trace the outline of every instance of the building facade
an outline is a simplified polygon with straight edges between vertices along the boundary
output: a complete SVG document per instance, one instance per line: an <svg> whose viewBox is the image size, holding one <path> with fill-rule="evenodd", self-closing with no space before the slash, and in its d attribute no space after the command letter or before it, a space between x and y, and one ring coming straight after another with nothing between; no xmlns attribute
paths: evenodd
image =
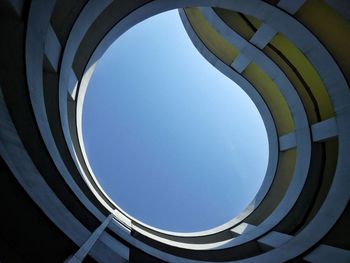
<svg viewBox="0 0 350 263"><path fill-rule="evenodd" d="M117 0L0 0L0 7L0 157L0 199L1 205L0 262L265 262L350 262L350 89L350 0L220 0ZM251 97L261 114L268 133L270 154L267 172L261 188L250 205L236 217L223 225L206 231L186 234L163 231L144 224L126 214L104 192L95 179L82 144L81 118L84 95L96 64L108 47L129 28L149 17L177 7L184 26L195 47L210 63L240 86Z"/></svg>

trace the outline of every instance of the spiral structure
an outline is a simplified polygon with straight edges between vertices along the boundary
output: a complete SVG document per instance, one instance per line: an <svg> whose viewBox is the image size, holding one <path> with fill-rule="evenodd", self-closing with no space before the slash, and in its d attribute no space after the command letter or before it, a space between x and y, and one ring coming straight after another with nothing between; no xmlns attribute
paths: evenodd
<svg viewBox="0 0 350 263"><path fill-rule="evenodd" d="M350 262L350 89L350 2L346 0L146 0L0 0L0 7L0 168L1 203L0 262L266 262ZM212 65L239 85L255 103L264 121L268 134L270 155L267 172L261 188L249 206L236 217L223 225L206 231L191 233L179 233L164 231L145 224L131 217L109 198L97 182L87 159L82 140L82 107L89 80L99 59L110 45L122 34L136 24L156 14L177 8L190 39L198 50Z"/></svg>

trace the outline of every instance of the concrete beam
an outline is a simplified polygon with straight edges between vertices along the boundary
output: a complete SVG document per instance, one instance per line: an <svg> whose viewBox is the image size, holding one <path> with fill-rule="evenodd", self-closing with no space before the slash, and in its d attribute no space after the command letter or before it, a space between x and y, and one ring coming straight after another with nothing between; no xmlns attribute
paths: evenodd
<svg viewBox="0 0 350 263"><path fill-rule="evenodd" d="M74 100L76 99L76 95L78 86L78 80L75 73L74 72L72 68L71 67L70 72L68 84L68 86L67 88L70 95L73 101Z"/></svg>
<svg viewBox="0 0 350 263"><path fill-rule="evenodd" d="M292 236L279 232L278 232L273 231L269 233L261 238L257 240L260 246L264 251L268 251L275 248L280 246L288 241L292 238Z"/></svg>
<svg viewBox="0 0 350 263"><path fill-rule="evenodd" d="M235 59L231 65L232 68L236 70L236 71L240 73L243 72L246 67L250 64L251 61L252 60L243 54L239 54Z"/></svg>
<svg viewBox="0 0 350 263"><path fill-rule="evenodd" d="M296 137L295 132L290 132L292 133L289 133L279 137L280 151L285 151L293 148L296 147Z"/></svg>
<svg viewBox="0 0 350 263"><path fill-rule="evenodd" d="M325 0L325 2L341 15L347 20L349 21L350 19L350 1L338 0Z"/></svg>
<svg viewBox="0 0 350 263"><path fill-rule="evenodd" d="M337 123L335 118L331 118L315 124L311 126L312 133L312 137L314 142L323 141L334 137L338 135L337 124Z"/></svg>
<svg viewBox="0 0 350 263"><path fill-rule="evenodd" d="M45 43L45 54L52 68L55 72L57 72L59 60L61 52L61 46L59 41L51 25L50 25L48 29L46 38Z"/></svg>
<svg viewBox="0 0 350 263"><path fill-rule="evenodd" d="M99 238L107 226L108 226L114 215L110 214L104 221L91 235L83 244L77 252L66 260L65 263L78 263L82 262L93 246Z"/></svg>
<svg viewBox="0 0 350 263"><path fill-rule="evenodd" d="M22 15L23 8L24 2L24 0L11 0L9 1L10 3L13 7L19 17L23 16Z"/></svg>
<svg viewBox="0 0 350 263"><path fill-rule="evenodd" d="M350 251L326 245L320 245L309 254L302 259L306 260L308 262L327 263L331 261L339 263L349 263L350 261Z"/></svg>
<svg viewBox="0 0 350 263"><path fill-rule="evenodd" d="M276 34L278 32L272 28L269 25L265 24L264 24L260 26L260 27L252 37L250 40L250 42L261 49L263 49L272 39Z"/></svg>
<svg viewBox="0 0 350 263"><path fill-rule="evenodd" d="M286 11L291 14L295 14L300 8L303 4L304 4L305 0L292 0L294 1L288 0L281 0L278 4L278 6Z"/></svg>
<svg viewBox="0 0 350 263"><path fill-rule="evenodd" d="M231 229L231 233L232 231L233 233L241 235L242 234L250 231L251 230L256 228L256 226L249 224L242 222L244 223L242 223L235 227Z"/></svg>

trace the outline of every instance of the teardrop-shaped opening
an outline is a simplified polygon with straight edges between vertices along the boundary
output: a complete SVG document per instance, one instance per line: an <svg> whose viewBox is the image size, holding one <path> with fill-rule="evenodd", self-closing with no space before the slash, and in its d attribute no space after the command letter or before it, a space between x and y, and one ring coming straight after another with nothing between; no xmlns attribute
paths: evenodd
<svg viewBox="0 0 350 263"><path fill-rule="evenodd" d="M209 229L227 222L244 209L253 199L260 187L266 172L269 154L266 130L262 119L255 105L244 91L205 60L193 45L184 29L176 9L150 18L137 25L125 33L111 46L100 60L90 81L84 101L83 114L83 139L89 162L99 183L112 200L128 214L146 224L165 230L179 232L195 232Z"/></svg>

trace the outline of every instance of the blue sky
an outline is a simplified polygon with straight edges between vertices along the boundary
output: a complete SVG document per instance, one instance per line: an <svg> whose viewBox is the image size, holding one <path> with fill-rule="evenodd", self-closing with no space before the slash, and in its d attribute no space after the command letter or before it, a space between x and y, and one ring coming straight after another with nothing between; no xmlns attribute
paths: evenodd
<svg viewBox="0 0 350 263"><path fill-rule="evenodd" d="M237 85L218 71L203 58L195 48L186 34L176 10L153 17L137 25L121 36L108 50L99 62L90 82L84 102L83 117L83 137L90 164L99 182L109 196L123 209L132 216L150 225L167 230L185 232L205 230L224 223L239 213L253 198L261 184L266 170L268 158L268 144L266 132L262 119L252 101Z"/></svg>

